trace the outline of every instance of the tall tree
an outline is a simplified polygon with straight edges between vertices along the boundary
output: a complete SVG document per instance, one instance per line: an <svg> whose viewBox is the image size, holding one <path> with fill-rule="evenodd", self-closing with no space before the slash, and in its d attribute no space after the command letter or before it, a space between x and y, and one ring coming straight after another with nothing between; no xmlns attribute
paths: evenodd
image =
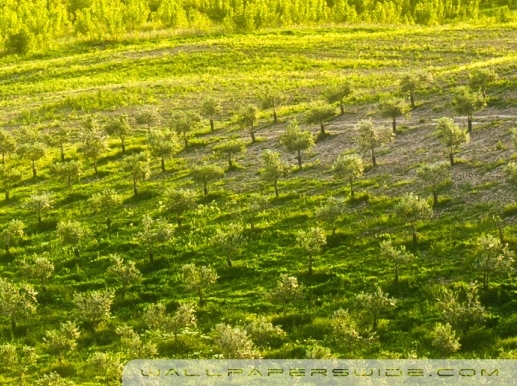
<svg viewBox="0 0 517 386"><path fill-rule="evenodd" d="M433 214L433 210L429 205L426 200L420 198L412 193L408 193L402 197L400 201L395 208L395 214L401 219L407 223L409 223L411 227L412 233L413 244L416 245L418 240L417 237L416 226L419 221L425 220L431 218Z"/></svg>
<svg viewBox="0 0 517 386"><path fill-rule="evenodd" d="M277 109L285 102L285 96L278 90L274 90L270 88L267 88L261 98L262 102L262 109L272 109L273 115L274 124L278 124Z"/></svg>
<svg viewBox="0 0 517 386"><path fill-rule="evenodd" d="M454 152L460 148L460 147L469 142L470 138L469 134L463 130L459 128L459 126L455 124L453 119L448 117L443 117L438 120L436 128L436 134L443 144L449 149L449 153L450 165L453 166L454 164Z"/></svg>
<svg viewBox="0 0 517 386"><path fill-rule="evenodd" d="M476 70L469 74L469 86L472 91L476 92L480 92L485 99L487 95L486 91L489 85L495 81L498 77L497 73L491 69L485 69L481 68Z"/></svg>
<svg viewBox="0 0 517 386"><path fill-rule="evenodd" d="M358 136L358 144L361 151L369 151L371 154L372 164L374 167L377 165L376 160L376 149L391 141L392 137L390 130L382 126L374 126L374 122L370 119L368 120L360 120L357 125Z"/></svg>
<svg viewBox="0 0 517 386"><path fill-rule="evenodd" d="M225 230L217 229L212 241L213 247L220 249L223 253L225 257L228 267L232 267L232 258L237 255L241 247L244 242L244 238L242 235L244 228L239 224L235 223L231 223Z"/></svg>
<svg viewBox="0 0 517 386"><path fill-rule="evenodd" d="M392 118L392 129L394 134L398 133L397 132L397 124L396 120L398 117L405 116L409 115L410 111L410 106L406 104L406 100L398 98L392 98L382 101L379 105L379 109L380 113L383 118Z"/></svg>
<svg viewBox="0 0 517 386"><path fill-rule="evenodd" d="M331 87L326 90L324 95L326 100L330 103L339 103L341 116L345 113L344 106L344 100L352 94L352 88L349 82L335 86Z"/></svg>
<svg viewBox="0 0 517 386"><path fill-rule="evenodd" d="M355 154L345 155L339 155L333 166L334 177L340 179L347 181L349 184L351 197L354 197L354 191L353 186L354 182L360 178L363 174L364 170L362 159L359 155Z"/></svg>
<svg viewBox="0 0 517 386"><path fill-rule="evenodd" d="M189 145L188 138L190 133L193 132L199 122L200 122L201 118L197 113L190 112L178 111L172 115L171 120L171 128L179 135L183 137L184 144L184 148L187 149Z"/></svg>
<svg viewBox="0 0 517 386"><path fill-rule="evenodd" d="M22 176L21 171L17 168L12 167L6 164L0 165L0 179L3 185L5 194L5 200L8 201L10 197L10 193L14 185L21 180Z"/></svg>
<svg viewBox="0 0 517 386"><path fill-rule="evenodd" d="M421 73L417 74L413 73L414 74L408 74L402 77L399 82L399 87L401 92L409 94L411 108L415 109L415 93L420 89L433 82L433 78L431 74L427 73Z"/></svg>
<svg viewBox="0 0 517 386"><path fill-rule="evenodd" d="M254 105L249 105L244 107L244 106L239 109L236 115L236 119L238 123L242 128L247 130L251 137L252 143L256 143L256 139L255 135L257 130L258 116L258 108Z"/></svg>
<svg viewBox="0 0 517 386"><path fill-rule="evenodd" d="M241 154L245 152L245 144L243 140L237 139L232 139L234 140L229 140L221 143L213 147L214 151L222 155L227 158L228 162L228 170L231 170L233 167L233 159L236 155Z"/></svg>
<svg viewBox="0 0 517 386"><path fill-rule="evenodd" d="M433 195L433 206L436 206L438 203L438 194L441 189L450 181L450 171L447 165L443 163L435 163L433 164L425 164L417 170L417 175L420 179L420 183L422 183L427 188L431 190Z"/></svg>
<svg viewBox="0 0 517 386"><path fill-rule="evenodd" d="M325 122L329 120L335 116L335 106L329 105L322 103L318 103L310 108L307 114L305 119L308 124L319 124L320 128L320 134L323 135L325 134Z"/></svg>
<svg viewBox="0 0 517 386"><path fill-rule="evenodd" d="M161 168L162 172L166 172L165 161L166 159L170 159L174 155L177 150L178 146L178 138L175 132L170 130L164 130L160 131L154 131L149 133L148 137L148 141L150 149L151 155L161 160Z"/></svg>
<svg viewBox="0 0 517 386"><path fill-rule="evenodd" d="M151 174L148 156L144 152L138 153L127 156L123 159L123 170L129 173L132 179L133 183L133 190L135 197L138 193L138 182L149 178Z"/></svg>
<svg viewBox="0 0 517 386"><path fill-rule="evenodd" d="M112 136L117 136L120 140L122 152L124 155L126 150L125 145L126 138L130 135L131 129L128 120L127 116L123 115L116 119L112 119L109 123L105 125L104 129L107 135Z"/></svg>
<svg viewBox="0 0 517 386"><path fill-rule="evenodd" d="M261 170L261 176L264 180L268 182L272 182L274 187L276 197L279 198L278 185L278 180L288 174L289 170L288 164L280 159L280 154L271 150L267 149L262 152L261 157L261 163L263 167Z"/></svg>
<svg viewBox="0 0 517 386"><path fill-rule="evenodd" d="M209 119L211 133L215 130L214 119L217 115L221 113L221 106L219 101L215 98L211 97L208 97L203 100L201 107L201 114Z"/></svg>
<svg viewBox="0 0 517 386"><path fill-rule="evenodd" d="M224 174L223 169L217 166L213 165L209 165L205 164L205 165L198 166L193 169L191 173L192 179L196 182L202 184L205 197L208 194L208 183L214 180L221 178Z"/></svg>
<svg viewBox="0 0 517 386"><path fill-rule="evenodd" d="M312 133L309 131L302 131L299 126L297 120L293 120L289 122L286 130L280 137L280 141L281 145L285 147L289 151L297 153L298 166L301 171L302 168L302 159L301 152L310 150L314 144L314 139Z"/></svg>
<svg viewBox="0 0 517 386"><path fill-rule="evenodd" d="M471 92L468 87L461 86L457 88L454 96L452 102L453 107L456 113L462 115L466 115L467 117L468 127L467 132L470 133L472 132L472 126L473 114L483 109L486 105L483 95L479 92Z"/></svg>
<svg viewBox="0 0 517 386"><path fill-rule="evenodd" d="M121 257L115 254L110 256L112 263L107 272L110 276L114 277L120 287L121 298L124 300L127 289L141 281L141 273L136 267L134 261L129 261L125 262Z"/></svg>

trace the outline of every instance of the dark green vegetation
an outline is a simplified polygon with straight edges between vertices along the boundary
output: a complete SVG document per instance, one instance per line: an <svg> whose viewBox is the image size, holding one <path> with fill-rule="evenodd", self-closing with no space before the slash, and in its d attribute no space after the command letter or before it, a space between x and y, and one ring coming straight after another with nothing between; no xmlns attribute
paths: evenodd
<svg viewBox="0 0 517 386"><path fill-rule="evenodd" d="M515 54L517 29L511 25L502 27L294 29L262 32L245 36L187 36L149 41L75 46L17 60L5 56L0 62L0 115L3 128L0 149L6 160L0 176L9 192L1 203L3 253L0 257L0 294L1 330L3 365L1 381L11 385L19 376L32 385L40 375L55 372L80 384L117 383L107 375L121 362L140 357L246 357L291 358L318 357L515 357L517 284L511 273L515 265L511 254L516 248L515 166L505 167L516 156L511 130L517 103ZM453 147L436 136L437 118L453 117L460 130L467 130L467 114L457 117L452 102L458 86L469 85L470 73L488 67L499 75L484 89L486 107L474 114L470 141ZM397 117L397 136L376 139L377 132L391 132L392 118L381 118L380 102L405 97L398 83L406 74L427 71L434 81L416 88L412 114ZM318 121L307 125L306 114L328 96L328 89L347 83L353 92L342 103L335 98L335 118L325 118L325 134ZM301 132L311 131L315 143L310 150L286 150L279 139L296 118ZM360 153L364 164L351 178L332 167L340 155ZM279 90L284 97L276 107L277 125L271 110L255 110L268 90ZM375 124L368 141L376 141L374 166L370 147L360 144L358 121L371 119ZM421 181L424 164L446 163L434 176ZM157 132L172 145L159 152L148 131ZM219 102L220 108L202 109L208 96ZM240 336L240 347L227 346L228 336ZM253 141L250 137L250 119L243 122L243 112L252 111ZM25 146L18 152L7 132ZM264 156L265 148L281 153ZM454 153L454 166L449 165L449 155Z"/></svg>

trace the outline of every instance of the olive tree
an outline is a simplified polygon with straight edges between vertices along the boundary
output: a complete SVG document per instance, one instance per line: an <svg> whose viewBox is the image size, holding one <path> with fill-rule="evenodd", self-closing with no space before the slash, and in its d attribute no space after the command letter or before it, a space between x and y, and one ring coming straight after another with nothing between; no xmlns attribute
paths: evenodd
<svg viewBox="0 0 517 386"><path fill-rule="evenodd" d="M60 241L63 245L67 247L71 247L76 257L79 258L80 248L83 241L86 237L88 233L87 229L79 222L72 220L67 221L60 221L57 226L57 234Z"/></svg>
<svg viewBox="0 0 517 386"><path fill-rule="evenodd" d="M204 294L206 290L212 286L216 282L219 277L216 272L214 268L205 266L197 267L191 263L182 266L182 273L183 283L188 290L196 292L196 293L199 298L199 306L203 306L204 302Z"/></svg>
<svg viewBox="0 0 517 386"><path fill-rule="evenodd" d="M237 255L241 247L244 242L243 232L243 228L240 224L234 223L230 223L226 229L217 229L215 234L212 239L212 245L217 248L221 250L226 260L228 267L232 267L232 258Z"/></svg>
<svg viewBox="0 0 517 386"><path fill-rule="evenodd" d="M193 132L196 127L202 118L196 113L179 111L172 115L170 123L170 127L179 135L183 137L184 144L184 148L187 149L189 145L188 139L191 132Z"/></svg>
<svg viewBox="0 0 517 386"><path fill-rule="evenodd" d="M278 185L278 180L283 177L287 176L289 171L289 167L287 163L281 160L280 153L267 149L261 153L261 163L263 167L261 170L261 178L268 182L272 182L274 187L276 197L279 198Z"/></svg>
<svg viewBox="0 0 517 386"><path fill-rule="evenodd" d="M268 87L265 91L261 98L262 102L262 109L272 109L273 115L274 124L278 124L277 110L285 101L285 96L278 90L274 90Z"/></svg>
<svg viewBox="0 0 517 386"><path fill-rule="evenodd" d="M59 149L61 162L65 162L65 145L71 141L72 134L72 130L68 127L57 124L50 126L44 136L44 140L48 147L56 147Z"/></svg>
<svg viewBox="0 0 517 386"><path fill-rule="evenodd" d="M250 359L257 358L259 354L256 350L250 336L249 336L245 330L239 327L231 327L230 325L222 324L218 324L213 331L214 337L214 342L219 351L222 353L222 357L226 359Z"/></svg>
<svg viewBox="0 0 517 386"><path fill-rule="evenodd" d="M383 292L380 287L377 287L375 292L371 293L366 293L362 292L356 296L356 302L357 308L363 312L371 318L372 322L372 329L377 329L378 321L379 317L384 313L391 310L396 307L397 300L393 298L389 298L388 294Z"/></svg>
<svg viewBox="0 0 517 386"><path fill-rule="evenodd" d="M37 218L38 222L38 226L41 227L42 223L42 214L52 208L54 201L54 196L52 192L42 192L40 193L33 193L30 197L26 203L26 207L34 211L35 211Z"/></svg>
<svg viewBox="0 0 517 386"><path fill-rule="evenodd" d="M130 360L135 359L146 358L150 358L154 357L158 353L158 349L154 343L147 341L143 341L142 336L134 331L132 327L125 325L117 327L115 331L117 335L120 335L121 339L120 338L121 345L125 354L126 358Z"/></svg>
<svg viewBox="0 0 517 386"><path fill-rule="evenodd" d="M266 294L266 298L270 301L274 303L280 303L282 306L282 310L285 315L286 306L294 301L301 299L304 288L303 284L299 284L297 278L286 274L281 274L276 288L272 291Z"/></svg>
<svg viewBox="0 0 517 386"><path fill-rule="evenodd" d="M321 252L322 246L326 244L326 238L324 230L318 227L313 227L306 231L299 231L296 238L297 244L301 251L309 256L309 261L308 274L312 276L313 270L313 259L315 255Z"/></svg>
<svg viewBox="0 0 517 386"><path fill-rule="evenodd" d="M331 228L332 236L334 236L337 227L336 223L339 219L345 212L345 205L344 200L333 197L328 197L327 201L321 206L317 209L316 213L316 217L320 220L329 224Z"/></svg>
<svg viewBox="0 0 517 386"><path fill-rule="evenodd" d="M267 317L263 316L258 317L245 325L244 329L251 338L254 343L258 346L263 348L270 347L272 343L277 342L287 334L282 330L280 326L275 326L269 321Z"/></svg>
<svg viewBox="0 0 517 386"><path fill-rule="evenodd" d="M120 356L109 352L95 352L90 355L87 362L94 372L92 378L93 380L98 381L102 380L107 386L113 381L118 383L122 375L123 367Z"/></svg>
<svg viewBox="0 0 517 386"><path fill-rule="evenodd" d="M210 130L213 132L215 128L214 125L214 119L217 115L221 113L221 106L219 101L215 98L212 97L208 97L203 100L201 107L201 114L209 119L210 126Z"/></svg>
<svg viewBox="0 0 517 386"><path fill-rule="evenodd" d="M439 201L438 196L439 191L445 187L450 180L450 171L447 165L443 163L436 163L432 164L425 164L417 170L417 175L420 180L419 182L432 191L433 197L433 206L437 205Z"/></svg>
<svg viewBox="0 0 517 386"><path fill-rule="evenodd" d="M76 384L72 381L61 377L58 373L54 372L50 372L49 374L45 374L39 378L36 382L36 386L75 386Z"/></svg>
<svg viewBox="0 0 517 386"><path fill-rule="evenodd" d="M359 155L355 154L346 155L344 154L339 156L333 165L332 169L334 176L334 178L347 181L350 187L350 193L351 197L354 197L354 191L353 186L355 181L356 181L362 176L364 171L364 167L362 159Z"/></svg>
<svg viewBox="0 0 517 386"><path fill-rule="evenodd" d="M221 178L224 174L223 169L215 165L209 165L205 164L205 165L198 166L193 169L191 173L191 176L194 182L202 184L203 188L204 196L208 195L208 183L214 180Z"/></svg>
<svg viewBox="0 0 517 386"><path fill-rule="evenodd" d="M245 152L245 142L239 139L235 139L233 140L229 140L214 146L213 150L217 153L227 158L228 164L228 170L231 170L233 167L233 157L234 157Z"/></svg>
<svg viewBox="0 0 517 386"><path fill-rule="evenodd" d="M73 300L77 308L77 318L84 322L90 323L93 331L96 331L101 322L104 322L110 319L111 315L111 308L114 297L114 294L112 290L106 290L104 291L90 291L83 293L74 293Z"/></svg>
<svg viewBox="0 0 517 386"><path fill-rule="evenodd" d="M122 152L124 155L126 150L125 145L126 138L130 135L131 129L130 125L129 125L127 116L124 115L117 118L118 119L113 119L105 125L104 130L107 135L112 136L117 136L120 140Z"/></svg>
<svg viewBox="0 0 517 386"><path fill-rule="evenodd" d="M331 343L339 347L347 347L349 351L353 351L357 348L370 345L372 343L377 339L376 333L370 330L366 330L362 335L357 322L352 316L348 310L340 308L332 313L331 324L331 331L328 337Z"/></svg>
<svg viewBox="0 0 517 386"><path fill-rule="evenodd" d="M397 132L397 125L396 118L403 116L408 116L410 112L410 107L404 99L396 98L393 98L382 101L379 105L380 115L384 118L388 118L392 119L392 129L394 134L398 133Z"/></svg>
<svg viewBox="0 0 517 386"><path fill-rule="evenodd" d="M444 145L449 151L450 166L454 166L454 152L464 145L469 142L470 138L469 134L463 130L459 128L459 126L455 124L453 119L448 117L443 117L438 120L436 128L436 135Z"/></svg>
<svg viewBox="0 0 517 386"><path fill-rule="evenodd" d="M130 287L140 282L142 277L140 272L133 261L129 261L125 262L121 257L115 254L110 256L112 264L107 271L108 276L113 277L120 286L120 290L121 298L124 299L127 291Z"/></svg>
<svg viewBox="0 0 517 386"><path fill-rule="evenodd" d="M416 227L418 222L431 218L433 214L433 210L426 200L420 198L416 195L412 193L406 193L395 207L395 214L402 220L411 226L413 244L416 245L418 241Z"/></svg>
<svg viewBox="0 0 517 386"><path fill-rule="evenodd" d="M458 351L461 347L461 344L459 343L459 339L449 323L444 324L440 323L436 323L431 333L432 341L432 345L442 356L446 356Z"/></svg>
<svg viewBox="0 0 517 386"><path fill-rule="evenodd" d="M193 190L187 189L177 189L170 186L165 188L162 197L162 209L167 213L171 213L176 215L178 227L181 226L184 214L189 211L194 209L196 206L196 194Z"/></svg>
<svg viewBox="0 0 517 386"><path fill-rule="evenodd" d="M55 267L48 257L48 253L41 256L35 255L30 261L24 260L22 264L22 269L29 278L37 280L41 286L42 290L45 291L47 282L51 278L55 271Z"/></svg>
<svg viewBox="0 0 517 386"><path fill-rule="evenodd" d="M134 196L138 195L138 182L149 178L151 174L148 156L144 153L138 153L127 156L123 159L123 170L129 174L133 182L133 190Z"/></svg>
<svg viewBox="0 0 517 386"><path fill-rule="evenodd" d="M162 172L166 172L165 161L166 159L170 159L176 153L178 146L178 139L177 135L174 131L168 130L162 130L160 131L154 131L149 133L148 138L148 142L150 150L152 156L160 159L161 163L161 168Z"/></svg>
<svg viewBox="0 0 517 386"><path fill-rule="evenodd" d="M483 276L483 288L488 289L490 278L495 275L500 274L509 274L513 271L514 263L514 254L509 248L508 244L502 243L499 238L489 234L483 234L473 241L474 248L474 253L471 259L473 264L476 269L482 272Z"/></svg>
<svg viewBox="0 0 517 386"><path fill-rule="evenodd" d="M467 117L468 126L467 133L472 133L472 126L473 114L481 110L486 107L486 103L482 94L478 92L471 92L468 88L463 86L456 89L455 94L452 101L452 105L456 113L462 115L466 115Z"/></svg>
<svg viewBox="0 0 517 386"><path fill-rule="evenodd" d="M481 68L476 70L469 74L469 85L470 89L474 92L480 92L485 99L487 95L486 91L489 85L495 81L498 77L497 73L491 69L483 69Z"/></svg>
<svg viewBox="0 0 517 386"><path fill-rule="evenodd" d="M14 332L18 323L29 320L32 315L36 313L37 303L36 297L37 293L31 285L23 283L14 283L3 278L0 278L0 313L7 317L10 323L11 331L11 337L14 338Z"/></svg>
<svg viewBox="0 0 517 386"><path fill-rule="evenodd" d="M17 154L23 159L30 161L32 165L33 178L37 178L37 173L36 162L45 156L46 152L46 147L41 143L35 142L37 143L29 143L19 146L17 150Z"/></svg>
<svg viewBox="0 0 517 386"><path fill-rule="evenodd" d="M111 218L114 210L122 204L122 200L119 194L113 189L109 188L105 188L103 191L95 193L87 200L95 212L101 212L105 215L108 234L110 234L112 221Z"/></svg>
<svg viewBox="0 0 517 386"><path fill-rule="evenodd" d="M305 117L306 123L311 124L318 124L320 127L320 134L323 135L325 134L325 122L331 119L335 116L335 106L319 103L310 108Z"/></svg>
<svg viewBox="0 0 517 386"><path fill-rule="evenodd" d="M391 240L385 240L380 243L380 258L388 261L394 265L395 272L394 281L397 286L399 282L399 273L400 265L408 262L415 259L415 256L405 249L407 248L403 245L398 248L394 246Z"/></svg>
<svg viewBox="0 0 517 386"><path fill-rule="evenodd" d="M0 129L0 153L2 156L2 163L5 164L6 159L6 155L13 154L16 150L17 144L15 139L10 132L6 131L7 130Z"/></svg>
<svg viewBox="0 0 517 386"><path fill-rule="evenodd" d="M248 105L240 108L236 114L236 121L242 128L247 130L251 137L252 143L256 143L256 139L255 135L257 130L258 116L258 108L254 105Z"/></svg>
<svg viewBox="0 0 517 386"><path fill-rule="evenodd" d="M138 233L137 237L144 245L148 254L149 262L154 262L154 255L155 247L160 244L166 243L172 240L174 233L174 227L161 219L154 220L152 217L146 214L142 216L142 220L143 230Z"/></svg>
<svg viewBox="0 0 517 386"><path fill-rule="evenodd" d="M73 321L68 321L60 324L59 330L47 330L43 339L45 350L52 355L56 355L60 364L62 364L64 357L76 349L78 340L80 336L80 330Z"/></svg>
<svg viewBox="0 0 517 386"><path fill-rule="evenodd" d="M302 159L301 152L310 150L314 144L314 139L312 133L309 131L302 131L299 126L297 120L292 120L288 125L286 130L280 137L280 141L281 145L291 152L296 152L297 156L298 166L301 171L302 168Z"/></svg>
<svg viewBox="0 0 517 386"><path fill-rule="evenodd" d="M77 149L79 153L81 153L83 157L91 163L94 169L95 175L99 174L97 164L103 154L107 149L107 144L106 137L98 131L85 131L81 137L80 143Z"/></svg>
<svg viewBox="0 0 517 386"><path fill-rule="evenodd" d="M152 126L157 124L160 120L160 115L156 106L144 106L136 116L136 124L142 124L147 126L148 133L150 133Z"/></svg>
<svg viewBox="0 0 517 386"><path fill-rule="evenodd" d="M16 183L20 181L22 177L22 173L18 168L12 167L6 164L0 166L0 179L3 185L5 195L5 199L7 202L10 198L10 193Z"/></svg>
<svg viewBox="0 0 517 386"><path fill-rule="evenodd" d="M72 183L79 181L82 173L82 165L80 161L74 160L70 160L72 161L57 163L51 166L51 172L57 179L66 183L68 187L71 187Z"/></svg>
<svg viewBox="0 0 517 386"><path fill-rule="evenodd" d="M153 330L165 333L173 333L176 341L181 333L197 327L197 323L195 306L190 303L181 303L174 314L175 315L167 315L165 303L157 303L155 304L151 304L146 307L143 318L148 327Z"/></svg>
<svg viewBox="0 0 517 386"><path fill-rule="evenodd" d="M432 75L428 73L422 73L416 74L414 73L405 75L400 79L399 84L399 88L402 93L409 94L411 108L415 108L415 93L420 89L425 87L434 81Z"/></svg>
<svg viewBox="0 0 517 386"><path fill-rule="evenodd" d="M382 126L375 126L372 120L370 119L368 120L360 120L357 125L358 137L358 144L361 151L369 151L371 154L372 165L375 167L377 165L376 160L376 150L391 141L392 137L390 130Z"/></svg>
<svg viewBox="0 0 517 386"><path fill-rule="evenodd" d="M14 219L7 223L6 227L2 230L1 235L3 239L4 243L5 250L7 255L10 255L10 248L13 243L17 240L23 238L25 225L22 221L17 219Z"/></svg>
<svg viewBox="0 0 517 386"><path fill-rule="evenodd" d="M331 87L326 90L324 95L327 102L332 103L339 103L340 111L341 115L345 114L344 105L344 101L347 97L351 95L352 91L352 86L348 83L344 83L339 85Z"/></svg>
<svg viewBox="0 0 517 386"><path fill-rule="evenodd" d="M0 346L0 358L4 366L8 368L11 372L15 374L18 379L18 386L24 386L27 373L36 365L37 359L35 348L28 346L18 346L11 344L5 344Z"/></svg>

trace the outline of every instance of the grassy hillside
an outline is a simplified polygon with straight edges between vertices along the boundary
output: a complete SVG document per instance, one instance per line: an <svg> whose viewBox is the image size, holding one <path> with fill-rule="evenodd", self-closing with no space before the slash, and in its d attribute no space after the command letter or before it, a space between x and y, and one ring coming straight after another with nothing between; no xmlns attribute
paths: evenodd
<svg viewBox="0 0 517 386"><path fill-rule="evenodd" d="M511 271L492 276L487 289L482 286L483 273L474 268L475 240L484 232L498 236L498 224L502 224L504 240L515 251L515 192L505 178L504 167L516 156L511 133L515 121L517 29L512 25L478 28L468 26L416 28L373 27L272 30L246 35L169 36L152 40L94 44L79 43L42 54L17 59L0 57L0 119L4 130L20 136L27 127L55 135L55 124L72 128L71 140L65 144L66 160L82 159L82 179L70 187L56 179L51 169L60 159L58 147L51 147L37 163L38 175L33 179L30 162L9 154L6 162L22 167L23 176L0 206L4 229L13 218L25 222L24 234L0 259L0 276L16 283L31 283L37 291L37 311L30 318L20 317L12 333L7 308L2 302L1 342L34 347L39 356L27 384L34 384L37 378L54 371L82 386L105 381L89 358L96 352L110 352L123 362L138 357L115 331L126 323L145 341L156 344L158 358L209 358L225 352L217 344L215 326L221 323L243 327L261 315L287 334L254 341L260 356L270 358L304 358L308 355L348 357L514 357L517 321L514 310L517 286ZM487 107L475 115L471 141L458 151L449 184L444 190L430 220L418 223L418 243L413 245L409 226L394 214L402 195L411 192L432 202L432 195L416 174L419 167L428 162L448 161L447 151L435 134L437 119L448 115L465 129L466 117L456 115L451 104L454 87L468 84L468 74L479 68L495 69L499 78L488 87ZM399 96L398 79L417 70L432 73L435 82L416 93L416 107L409 116L398 119L399 129L395 139L377 152L377 166L372 168L368 152L361 154L366 167L352 200L347 182L333 178L332 166L339 154L357 152L357 121L368 118L390 127L391 120L380 117L376 103L394 94ZM168 127L177 111L198 111L206 95L220 99L223 111L216 116L214 133L205 118L191 135L189 149L179 148L162 173L158 158L152 157L150 179L138 182L139 193L134 196L131 175L123 170L125 156L148 150L147 127L135 121L142 110L155 105L161 118L152 130ZM143 316L146 306L161 301L172 316L184 302L198 303L197 293L188 290L182 278L183 264L214 266L219 278L206 292L204 305L196 306L197 327L179 335L152 333ZM152 262L140 237L143 214L175 224L177 216L163 209L163 192L167 188L195 189L197 207L186 213L171 242L156 245ZM120 140L113 136L98 163L98 175L77 149L88 117L99 123L127 114L132 131L126 140L126 155L121 154ZM346 100L345 115L337 115L327 124L327 136L319 136L319 125L305 125L305 115L329 86L350 82L354 93ZM246 151L224 177L210 184L207 197L191 177L192 170L204 161L227 168L227 160L214 152L214 147L233 137L246 141ZM286 102L278 110L279 122L274 125L271 110L260 110L256 142L252 144L246 130L240 127L234 113L249 103L259 105L267 86L286 94ZM73 297L78 292L115 289L110 318L97 324L80 318ZM295 117L318 141L308 154L303 154L304 166L298 171L295 155L281 147L279 137ZM65 321L75 321L80 330L76 348L61 361L44 342L46 331L59 329ZM262 179L260 156L265 149L280 151L292 173L279 181L279 198L275 198L272 184ZM112 253L134 262L143 278L123 295L119 285L108 273ZM473 310L466 311L461 322L448 317L441 302L451 290L464 303L473 281L480 283L471 304L485 307L478 318ZM314 274L308 275L308 255L297 244L297 234L319 225L326 229L326 245L314 257ZM87 199L106 188L112 188L121 195L122 205L113 207L111 236L107 234L104 214L93 211ZM287 308L265 296L275 290L281 274L293 275L304 287L302 298L287 302ZM401 266L399 283L394 282L394 264L380 258L380 242L391 238L396 247L404 246L416 257ZM58 239L58 222L77 220L89 231L76 253ZM396 306L381 313L375 326L360 293L375 293L377 287L397 300ZM330 196L346 200L335 234L314 215ZM44 287L22 264L36 256L48 256L56 269ZM455 352L434 343L436 324L450 322L462 347ZM25 204L32 194L53 191L54 203L38 227L37 214ZM235 231L235 223L245 227L229 268L218 232ZM0 380L9 385L22 370L7 363ZM337 328L333 313L341 308L350 311L342 329ZM352 340L351 328L364 338ZM253 229L250 224L252 214L256 215Z"/></svg>

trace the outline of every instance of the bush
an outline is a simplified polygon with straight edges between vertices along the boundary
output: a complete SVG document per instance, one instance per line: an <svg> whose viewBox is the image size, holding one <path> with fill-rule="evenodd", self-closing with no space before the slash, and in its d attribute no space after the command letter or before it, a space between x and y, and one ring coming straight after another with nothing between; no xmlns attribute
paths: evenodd
<svg viewBox="0 0 517 386"><path fill-rule="evenodd" d="M31 51L33 48L34 35L26 30L21 30L20 32L13 34L9 35L7 39L5 44L5 48L8 54L19 54L24 55Z"/></svg>

